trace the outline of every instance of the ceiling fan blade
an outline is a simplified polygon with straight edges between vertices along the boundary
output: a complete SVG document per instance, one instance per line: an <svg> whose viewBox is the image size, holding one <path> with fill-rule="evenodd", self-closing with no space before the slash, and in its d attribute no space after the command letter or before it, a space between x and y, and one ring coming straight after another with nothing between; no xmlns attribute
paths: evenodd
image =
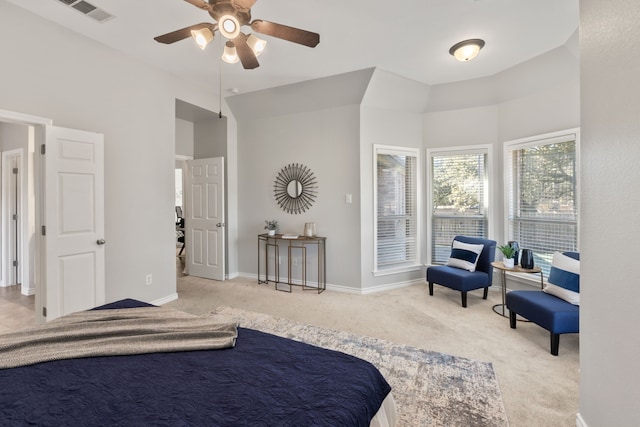
<svg viewBox="0 0 640 427"><path fill-rule="evenodd" d="M259 63L253 51L248 45L246 41L247 37L245 34L241 33L233 40L234 46L235 44L237 54L242 64L244 69L253 69L259 67Z"/></svg>
<svg viewBox="0 0 640 427"><path fill-rule="evenodd" d="M201 23L184 28L162 35L156 37L153 39L160 43L169 44L191 37L191 30L198 30L204 28L209 28L213 34L217 28L217 24L207 23Z"/></svg>
<svg viewBox="0 0 640 427"><path fill-rule="evenodd" d="M212 6L206 1L202 0L184 0L187 2L201 9L206 10L211 10Z"/></svg>
<svg viewBox="0 0 640 427"><path fill-rule="evenodd" d="M256 0L232 0L232 3L240 9L250 9L256 2Z"/></svg>
<svg viewBox="0 0 640 427"><path fill-rule="evenodd" d="M310 47L315 47L319 42L320 37L319 34L296 28L263 20L253 20L251 24L252 29L256 32L268 35L285 40Z"/></svg>

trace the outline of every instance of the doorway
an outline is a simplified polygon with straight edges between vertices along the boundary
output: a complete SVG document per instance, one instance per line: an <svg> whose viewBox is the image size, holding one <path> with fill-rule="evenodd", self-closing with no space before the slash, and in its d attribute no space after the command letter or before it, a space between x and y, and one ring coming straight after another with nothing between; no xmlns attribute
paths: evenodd
<svg viewBox="0 0 640 427"><path fill-rule="evenodd" d="M194 212L201 204L199 199L189 200L190 191L187 187L187 174L191 173L190 178L197 178L198 169L192 169L190 165L207 159L222 158L222 164L218 166L206 166L206 175L210 177L214 170L220 171L222 187L218 187L216 196L223 197L216 206L223 210L215 216L208 215L215 209L208 209L212 206L206 205L208 222L213 223L213 227L206 227L195 231L196 235L192 237L190 246L188 235L186 236L185 261L187 274L204 274L195 272L207 264L212 271L201 276L218 280L226 280L229 269L228 261L228 231L224 218L228 218L228 192L226 186L227 179L226 175L227 143L227 117L181 100L176 99L176 137L175 141L176 169L182 169L184 192L183 212L187 229L191 226L188 217L192 216L191 225L199 225L204 216L200 215L204 212ZM211 183L203 182L201 190L195 193L202 195L214 188ZM219 251L210 250L207 245L222 245ZM185 230L188 234L195 230ZM198 165L201 171L203 165ZM210 200L217 200L215 196Z"/></svg>
<svg viewBox="0 0 640 427"><path fill-rule="evenodd" d="M38 128L50 124L50 120L0 111L0 150L2 154L0 164L0 293L3 313L9 315L12 327L19 323L25 326L36 324L36 281L35 275L37 240L35 233L36 216L34 150L35 150Z"/></svg>
<svg viewBox="0 0 640 427"><path fill-rule="evenodd" d="M29 296L35 294L35 287L33 266L35 257L33 244L35 229L35 195L33 162L34 138L34 127L21 124L0 122L1 171L0 178L1 185L0 198L1 243L0 248L0 287L18 286L22 295Z"/></svg>
<svg viewBox="0 0 640 427"><path fill-rule="evenodd" d="M1 197L2 215L2 247L0 252L2 256L1 275L0 283L5 287L20 286L23 295L32 295L36 290L30 287L30 276L28 271L24 275L22 268L29 265L28 255L22 251L31 236L28 234L33 232L33 225L28 222L33 219L33 215L25 211L24 207L28 208L28 204L24 203L24 192L23 183L30 170L23 167L24 150L21 148L12 150L2 151L1 181L2 185ZM26 236L22 226L25 222L29 229Z"/></svg>
<svg viewBox="0 0 640 427"><path fill-rule="evenodd" d="M191 156L180 155L175 154L175 173L174 177L175 189L175 212L176 234L176 263L177 278L187 274L186 265L186 252L187 250L185 237L184 216L185 207L184 204L184 179L186 171L186 162L193 159Z"/></svg>
<svg viewBox="0 0 640 427"><path fill-rule="evenodd" d="M2 213L0 258L18 253L17 272L10 276L10 269L0 261L0 274L28 285L35 293L35 323L41 323L68 313L104 304L104 174L104 138L102 134L53 126L52 120L8 111L0 110L0 150L7 151L16 142L23 151L9 152L3 158L3 170L12 174L3 180ZM11 233L12 226L8 218L16 220L15 233ZM8 257L6 263L13 267L14 258ZM24 165L18 167L14 177L14 169L17 164ZM9 190L15 179L15 190ZM6 202L16 196L16 201Z"/></svg>

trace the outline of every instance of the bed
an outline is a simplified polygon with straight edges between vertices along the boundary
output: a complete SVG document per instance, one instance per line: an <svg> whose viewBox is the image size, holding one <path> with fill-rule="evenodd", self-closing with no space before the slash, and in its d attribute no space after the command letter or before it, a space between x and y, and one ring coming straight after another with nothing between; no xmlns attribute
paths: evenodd
<svg viewBox="0 0 640 427"><path fill-rule="evenodd" d="M0 370L0 417L6 425L62 426L67 425L100 426L363 426L387 427L394 424L396 415L390 386L377 369L368 362L346 354L313 346L251 329L239 327L232 347L211 350L179 351L111 356L97 356L55 360ZM126 309L153 306L134 300L123 300L100 307L95 310Z"/></svg>

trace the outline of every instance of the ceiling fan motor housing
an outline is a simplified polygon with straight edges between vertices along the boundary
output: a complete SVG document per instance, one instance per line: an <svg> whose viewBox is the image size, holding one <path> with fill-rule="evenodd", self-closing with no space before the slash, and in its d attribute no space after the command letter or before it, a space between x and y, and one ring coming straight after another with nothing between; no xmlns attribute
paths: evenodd
<svg viewBox="0 0 640 427"><path fill-rule="evenodd" d="M232 15L236 17L241 26L250 24L251 19L251 14L250 9L239 9L232 4L231 0L211 0L210 3L212 7L208 12L212 18L214 18L217 22L222 17L226 15Z"/></svg>

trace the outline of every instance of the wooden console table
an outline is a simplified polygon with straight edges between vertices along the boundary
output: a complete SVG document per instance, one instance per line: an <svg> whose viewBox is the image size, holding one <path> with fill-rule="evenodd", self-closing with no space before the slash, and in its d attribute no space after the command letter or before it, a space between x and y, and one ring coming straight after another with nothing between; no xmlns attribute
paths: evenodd
<svg viewBox="0 0 640 427"><path fill-rule="evenodd" d="M314 237L298 236L294 238L288 238L281 234L271 236L266 233L258 234L258 284L268 284L273 281L276 290L288 292L292 292L292 285L299 285L293 282L292 273L292 264L291 259L295 251L300 251L302 261L301 264L301 284L303 290L315 290L319 293L323 292L326 288L326 237ZM315 246L316 251L317 271L317 287L307 285L307 250L308 246ZM286 242L287 250L287 276L286 281L280 280L280 272L279 257L280 245L284 246ZM273 279L269 279L269 254L271 248L274 256L273 261ZM264 256L264 280L262 275L261 260ZM278 285L284 285L289 288L280 289Z"/></svg>

